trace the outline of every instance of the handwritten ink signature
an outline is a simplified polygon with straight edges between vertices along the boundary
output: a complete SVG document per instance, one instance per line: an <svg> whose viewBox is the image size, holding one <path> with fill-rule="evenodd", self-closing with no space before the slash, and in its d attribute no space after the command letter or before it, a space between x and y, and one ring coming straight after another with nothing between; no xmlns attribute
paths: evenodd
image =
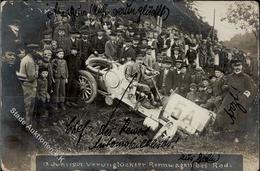
<svg viewBox="0 0 260 171"><path fill-rule="evenodd" d="M228 109L226 108L224 108L224 111L228 114L232 121L231 124L234 124L236 119L236 116L235 116L237 109L240 109L243 113L247 113L247 111L243 105L239 103L239 101L238 94L234 94L230 91L229 90L229 94L232 96L233 100L229 105ZM238 92L241 92L235 88L236 87L231 86L231 88L232 88Z"/></svg>
<svg viewBox="0 0 260 171"><path fill-rule="evenodd" d="M110 116L107 122L106 123L106 124L101 125L101 126L97 135L101 135L110 136L112 132L112 130L113 129L109 128L109 125L111 121L114 116L115 113L122 101L122 100L126 93L129 88L137 76L137 73L136 73L132 75L133 77L124 91L120 99L114 109L110 115Z"/></svg>
<svg viewBox="0 0 260 171"><path fill-rule="evenodd" d="M131 120L132 119L129 118L125 119L124 125L121 128L119 132L119 135L123 134L122 133L135 135L142 136L148 135L148 131L150 130L150 127L144 129L140 128L133 128L130 126Z"/></svg>
<svg viewBox="0 0 260 171"><path fill-rule="evenodd" d="M81 16L87 16L88 13L99 16L104 17L112 13L114 17L115 16L116 16L136 15L137 17L136 23L140 22L142 16L147 16L158 17L156 16L162 17L163 21L165 21L168 17L170 13L170 9L165 5L162 4L158 5L154 5L146 4L138 7L133 7L133 1L130 3L126 3L126 6L122 7L114 8L111 9L111 12L108 8L108 4L104 4L100 6L95 4L91 4L89 8L90 9L82 9L82 5L79 5L79 7L70 6L67 10L62 10L59 6L57 1L53 10L49 10L46 14L49 19L51 19L54 15L59 14L66 14L70 16L72 21L75 21L75 18ZM48 6L48 2L46 5Z"/></svg>
<svg viewBox="0 0 260 171"><path fill-rule="evenodd" d="M192 163L192 167L191 170L193 170L194 164L195 163L199 164L202 163L213 163L217 162L220 158L220 154L204 154L200 153L199 155L191 154L182 154L178 160L181 161L190 161Z"/></svg>
<svg viewBox="0 0 260 171"><path fill-rule="evenodd" d="M81 138L85 135L86 135L85 131L84 131L86 128L89 123L90 125L91 120L86 120L84 124L81 124L79 118L77 121L77 116L75 116L65 125L66 127L66 134L70 134L74 135L78 133L79 133L79 135L76 145L78 145L81 140Z"/></svg>

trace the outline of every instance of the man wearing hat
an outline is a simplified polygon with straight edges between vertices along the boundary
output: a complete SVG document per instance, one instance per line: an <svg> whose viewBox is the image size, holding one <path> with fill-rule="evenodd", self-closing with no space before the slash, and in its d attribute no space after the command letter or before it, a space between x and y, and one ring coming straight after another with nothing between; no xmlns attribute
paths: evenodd
<svg viewBox="0 0 260 171"><path fill-rule="evenodd" d="M207 57L208 59L207 52L207 44L206 39L203 39L198 48L199 63L199 67L200 66L204 68L207 64L207 59L208 61Z"/></svg>
<svg viewBox="0 0 260 171"><path fill-rule="evenodd" d="M79 68L84 69L85 69L85 62L92 53L94 52L93 49L90 36L89 36L87 31L82 31L81 34L82 34L81 38L80 47L80 51L81 67Z"/></svg>
<svg viewBox="0 0 260 171"><path fill-rule="evenodd" d="M35 100L37 84L38 72L38 66L36 63L36 54L39 47L37 44L28 44L27 47L27 55L21 60L19 73L17 73L18 79L20 79L22 83L22 85L24 96L24 100L26 116L26 124L28 124L28 125L32 123Z"/></svg>
<svg viewBox="0 0 260 171"><path fill-rule="evenodd" d="M153 107L157 105L157 102L155 102L155 98L157 97L157 94L155 86L153 80L152 81L154 74L158 74L158 71L156 71L146 66L143 62L143 57L139 54L134 62L129 65L126 70L126 74L129 81L130 80L132 79L134 75L136 76L134 80L136 81L132 84L136 86L137 86L137 91L145 94L147 97L145 100L143 105L147 108L155 108Z"/></svg>
<svg viewBox="0 0 260 171"><path fill-rule="evenodd" d="M218 111L217 112L216 125L219 127L226 127L231 126L230 128L234 131L238 133L238 136L244 136L246 132L246 120L249 114L248 112L248 108L251 103L254 99L255 91L256 88L254 84L252 79L246 74L243 71L242 61L239 59L234 58L231 62L233 71L233 73L228 76L227 79L226 84L222 87L227 90L226 95L225 95L222 103Z"/></svg>
<svg viewBox="0 0 260 171"><path fill-rule="evenodd" d="M80 49L81 44L80 46L81 41L80 36L81 38L79 31L75 29L74 29L70 31L70 39L68 41L68 49L66 51L68 55L70 53L70 49L73 47L79 49Z"/></svg>
<svg viewBox="0 0 260 171"><path fill-rule="evenodd" d="M54 33L54 35L53 39L56 41L57 41L58 48L63 48L61 49L67 50L68 48L68 37L70 37L69 33L67 34L66 35L65 27L62 26L58 28L56 32L58 33Z"/></svg>
<svg viewBox="0 0 260 171"><path fill-rule="evenodd" d="M97 35L93 38L93 50L95 55L99 55L104 54L105 50L105 45L107 41L107 40L104 35L104 33L102 29L101 29L97 31Z"/></svg>
<svg viewBox="0 0 260 171"><path fill-rule="evenodd" d="M188 59L188 63L191 64L195 63L195 61L197 57L197 53L195 49L196 45L193 43L191 43L188 50L186 54L186 58Z"/></svg>
<svg viewBox="0 0 260 171"><path fill-rule="evenodd" d="M93 34L92 33L90 29L90 20L85 18L86 17L83 17L84 23L85 24L81 26L79 30L81 33L84 32L88 32L89 34Z"/></svg>
<svg viewBox="0 0 260 171"><path fill-rule="evenodd" d="M180 74L175 81L176 83L177 81L178 87L177 85L178 89L178 92L181 96L186 97L187 94L189 90L189 88L191 81L191 77L189 73L187 71L187 65L183 64L182 63L181 72Z"/></svg>
<svg viewBox="0 0 260 171"><path fill-rule="evenodd" d="M116 35L113 31L110 36L110 40L108 40L105 44L105 56L109 59L116 60L118 57L118 50L119 52L118 46L116 40Z"/></svg>
<svg viewBox="0 0 260 171"><path fill-rule="evenodd" d="M214 77L215 75L216 79L214 82L211 82L212 91L212 95L208 101L201 107L204 107L210 110L214 111L218 110L219 107L224 97L225 93L223 90L223 87L226 81L226 77L224 75L223 71L220 66L215 66Z"/></svg>
<svg viewBox="0 0 260 171"><path fill-rule="evenodd" d="M159 76L158 75L157 81L157 85L160 92L164 95L169 96L173 88L173 84L174 80L173 81L174 75L174 71L170 69L172 66L172 59L169 57L164 57L166 58L162 59L162 65Z"/></svg>
<svg viewBox="0 0 260 171"><path fill-rule="evenodd" d="M50 34L46 34L45 36L44 34L44 37L41 41L41 45L42 49L49 49L50 51L51 47L52 38Z"/></svg>
<svg viewBox="0 0 260 171"><path fill-rule="evenodd" d="M132 45L132 41L129 39L125 39L125 42L123 46L120 50L119 54L118 59L120 63L125 63L125 62L130 60L128 59L132 60L131 59L135 60L136 56L136 52L133 48Z"/></svg>
<svg viewBox="0 0 260 171"><path fill-rule="evenodd" d="M70 50L70 54L66 56L66 60L68 68L68 82L66 88L66 105L76 107L77 105L76 103L78 99L77 94L77 87L78 71L80 70L81 64L81 60L79 54L79 48L76 46L72 46Z"/></svg>
<svg viewBox="0 0 260 171"><path fill-rule="evenodd" d="M173 62L173 66L176 66L176 61L182 60L180 61L184 60L183 59L180 53L179 52L179 46L178 48L177 46L173 48L173 53L171 57Z"/></svg>
<svg viewBox="0 0 260 171"><path fill-rule="evenodd" d="M136 51L136 54L140 54L141 53L140 50L139 44L140 46L139 38L135 36L132 40L132 46L135 51ZM131 39L130 38L130 40L131 40Z"/></svg>
<svg viewBox="0 0 260 171"><path fill-rule="evenodd" d="M171 55L170 50L171 45L171 41L169 37L169 34L166 32L162 32L161 36L158 37L158 48L160 52L166 52L168 57L172 56Z"/></svg>

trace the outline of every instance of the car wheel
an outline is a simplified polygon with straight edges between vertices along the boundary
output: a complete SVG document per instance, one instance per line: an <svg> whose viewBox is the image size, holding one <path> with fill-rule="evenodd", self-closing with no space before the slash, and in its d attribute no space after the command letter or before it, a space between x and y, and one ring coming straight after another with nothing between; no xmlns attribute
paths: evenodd
<svg viewBox="0 0 260 171"><path fill-rule="evenodd" d="M79 71L78 83L80 91L80 97L85 103L89 103L93 102L93 101L97 95L97 84L95 78L89 72L81 70L82 71Z"/></svg>

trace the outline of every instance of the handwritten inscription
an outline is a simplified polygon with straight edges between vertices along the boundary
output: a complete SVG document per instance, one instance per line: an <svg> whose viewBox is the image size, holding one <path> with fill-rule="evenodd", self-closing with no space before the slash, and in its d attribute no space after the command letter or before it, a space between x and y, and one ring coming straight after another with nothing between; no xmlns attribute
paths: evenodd
<svg viewBox="0 0 260 171"><path fill-rule="evenodd" d="M148 16L155 17L156 19L157 16L162 17L163 21L167 19L170 13L170 9L165 5L162 4L154 5L147 4L136 6L135 7L133 1L129 2L128 2L122 7L115 7L111 9L110 10L108 4L104 4L100 5L92 4L89 7L89 9L84 9L81 4L77 7L71 6L65 10L60 8L58 2L55 5L54 9L47 12L46 14L49 19L50 19L56 14L67 15L71 17L71 20L75 20L76 17L83 16L87 16L88 14L92 14L98 16L104 17L108 15L117 16L125 16L129 15L133 16L137 16L137 18L135 22L139 23L141 19L142 16Z"/></svg>
<svg viewBox="0 0 260 171"><path fill-rule="evenodd" d="M247 113L247 111L243 105L241 103L240 105L238 94L235 94L230 91L229 90L229 95L233 98L233 102L232 100L226 109L225 107L224 110L228 115L231 119L231 121L232 119L231 124L234 124L236 119L236 115L235 115L238 109L244 113ZM234 87L230 87L233 89L238 93L240 92Z"/></svg>
<svg viewBox="0 0 260 171"><path fill-rule="evenodd" d="M80 119L79 121L76 116L72 118L65 126L66 126L66 131L64 131L68 134L73 134L71 135L79 134L78 137L78 139L76 145L78 145L81 140L81 139L85 134L86 136L86 132L85 132L87 125L92 121L90 120L85 121L85 123L83 124L80 123Z"/></svg>
<svg viewBox="0 0 260 171"><path fill-rule="evenodd" d="M197 164L204 163L213 163L217 162L220 158L220 154L204 154L200 153L199 155L191 154L182 154L178 160L181 161L190 161L192 164L192 168L191 168L193 171L193 166L196 162Z"/></svg>

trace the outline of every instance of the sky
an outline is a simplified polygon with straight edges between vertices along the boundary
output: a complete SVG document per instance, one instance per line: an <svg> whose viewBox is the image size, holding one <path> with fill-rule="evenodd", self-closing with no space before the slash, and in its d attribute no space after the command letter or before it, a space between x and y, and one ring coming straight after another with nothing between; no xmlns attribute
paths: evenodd
<svg viewBox="0 0 260 171"><path fill-rule="evenodd" d="M233 3L232 1L196 1L196 5L199 11L199 14L203 17L203 21L204 21L208 22L212 27L213 25L213 19L214 7L215 9L215 29L218 30L218 36L219 40L226 41L224 40L229 40L235 35L241 33L241 34L245 33L245 31L240 29L236 29L236 26L227 22L228 21L220 21L221 18L226 16L225 13L227 12L229 5Z"/></svg>

